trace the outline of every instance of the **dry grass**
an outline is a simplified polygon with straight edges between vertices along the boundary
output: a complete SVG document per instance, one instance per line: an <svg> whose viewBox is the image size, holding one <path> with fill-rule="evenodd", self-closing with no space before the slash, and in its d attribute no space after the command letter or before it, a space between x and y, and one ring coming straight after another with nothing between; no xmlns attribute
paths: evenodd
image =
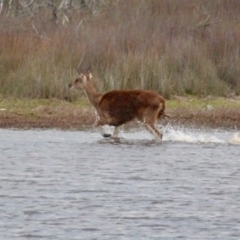
<svg viewBox="0 0 240 240"><path fill-rule="evenodd" d="M33 19L28 19L23 17L7 18L3 13L0 17L0 95L26 98L44 98L75 99L76 95L67 89L67 85L75 76L77 67L85 69L91 65L96 84L101 91L109 90L115 88L135 88L154 89L168 98L174 95L192 95L201 96L214 95L219 96L240 95L240 47L240 14L240 0L221 0L215 1L201 0L197 1L191 0L151 0L147 1L131 0L120 0L118 1L110 1L96 14L85 8L79 11L73 10L66 13L71 21L63 26L60 21L54 24L48 9L42 11Z"/></svg>

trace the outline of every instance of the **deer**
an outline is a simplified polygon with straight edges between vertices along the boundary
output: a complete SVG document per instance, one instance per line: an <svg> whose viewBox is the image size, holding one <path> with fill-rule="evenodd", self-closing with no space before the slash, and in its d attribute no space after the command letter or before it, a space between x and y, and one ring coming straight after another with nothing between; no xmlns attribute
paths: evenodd
<svg viewBox="0 0 240 240"><path fill-rule="evenodd" d="M90 69L85 73L78 71L78 76L73 82L69 83L68 87L72 89L83 90L87 96L88 99L95 109L97 114L97 119L94 125L96 127L100 127L106 125L113 126L114 130L113 134L106 134L102 133L103 137L116 137L117 139L121 126L134 120L140 121L147 130L156 138L161 140L163 135L156 126L156 121L164 116L171 117L165 113L165 99L160 95L156 92L151 90L114 90L104 93L99 93L94 86L92 79L92 74Z"/></svg>

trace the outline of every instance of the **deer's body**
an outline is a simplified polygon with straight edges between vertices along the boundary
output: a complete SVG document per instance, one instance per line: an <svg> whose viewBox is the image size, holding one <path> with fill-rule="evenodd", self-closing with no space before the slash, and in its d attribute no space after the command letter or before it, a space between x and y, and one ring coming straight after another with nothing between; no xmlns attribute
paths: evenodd
<svg viewBox="0 0 240 240"><path fill-rule="evenodd" d="M69 87L84 89L90 101L95 108L97 112L99 118L95 124L97 126L108 125L116 127L113 135L117 135L118 131L118 127L122 125L135 119L139 120L149 131L159 138L162 138L162 133L157 129L155 125L158 118L165 115L165 102L164 98L157 93L153 91L147 90L115 90L102 94L97 92L93 85L91 81L92 76L90 72L87 74L79 74L78 78L74 82L69 84Z"/></svg>
<svg viewBox="0 0 240 240"><path fill-rule="evenodd" d="M158 114L165 106L163 98L156 93L152 91L134 90L124 90L122 91L118 90L114 90L103 94L98 104L97 111L100 117L105 118L106 115L105 121L107 121L109 125L115 126L119 126L136 118L141 121L142 121L149 116L150 113L151 117L155 114L154 118L156 121Z"/></svg>

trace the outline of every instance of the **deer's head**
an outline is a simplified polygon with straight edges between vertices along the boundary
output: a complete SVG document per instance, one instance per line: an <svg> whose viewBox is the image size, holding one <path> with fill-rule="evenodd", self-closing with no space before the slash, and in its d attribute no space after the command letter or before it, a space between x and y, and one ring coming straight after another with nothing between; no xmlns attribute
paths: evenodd
<svg viewBox="0 0 240 240"><path fill-rule="evenodd" d="M76 79L67 86L70 88L78 89L82 89L86 88L87 84L91 81L92 77L91 71L89 69L87 73L78 73L78 75Z"/></svg>

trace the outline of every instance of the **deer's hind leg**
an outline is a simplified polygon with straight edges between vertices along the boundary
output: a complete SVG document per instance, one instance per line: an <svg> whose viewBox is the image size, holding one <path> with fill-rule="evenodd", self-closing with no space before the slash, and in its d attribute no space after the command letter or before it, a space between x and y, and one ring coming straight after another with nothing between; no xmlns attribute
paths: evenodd
<svg viewBox="0 0 240 240"><path fill-rule="evenodd" d="M155 125L155 124L152 125L144 123L145 124L143 124L146 129L153 135L158 139L162 139L162 137L163 135Z"/></svg>
<svg viewBox="0 0 240 240"><path fill-rule="evenodd" d="M154 110L150 109L146 111L144 111L144 114L139 118L138 118L143 124L146 129L153 135L158 139L162 139L163 134L162 134L156 126L156 121L158 116L158 112Z"/></svg>

